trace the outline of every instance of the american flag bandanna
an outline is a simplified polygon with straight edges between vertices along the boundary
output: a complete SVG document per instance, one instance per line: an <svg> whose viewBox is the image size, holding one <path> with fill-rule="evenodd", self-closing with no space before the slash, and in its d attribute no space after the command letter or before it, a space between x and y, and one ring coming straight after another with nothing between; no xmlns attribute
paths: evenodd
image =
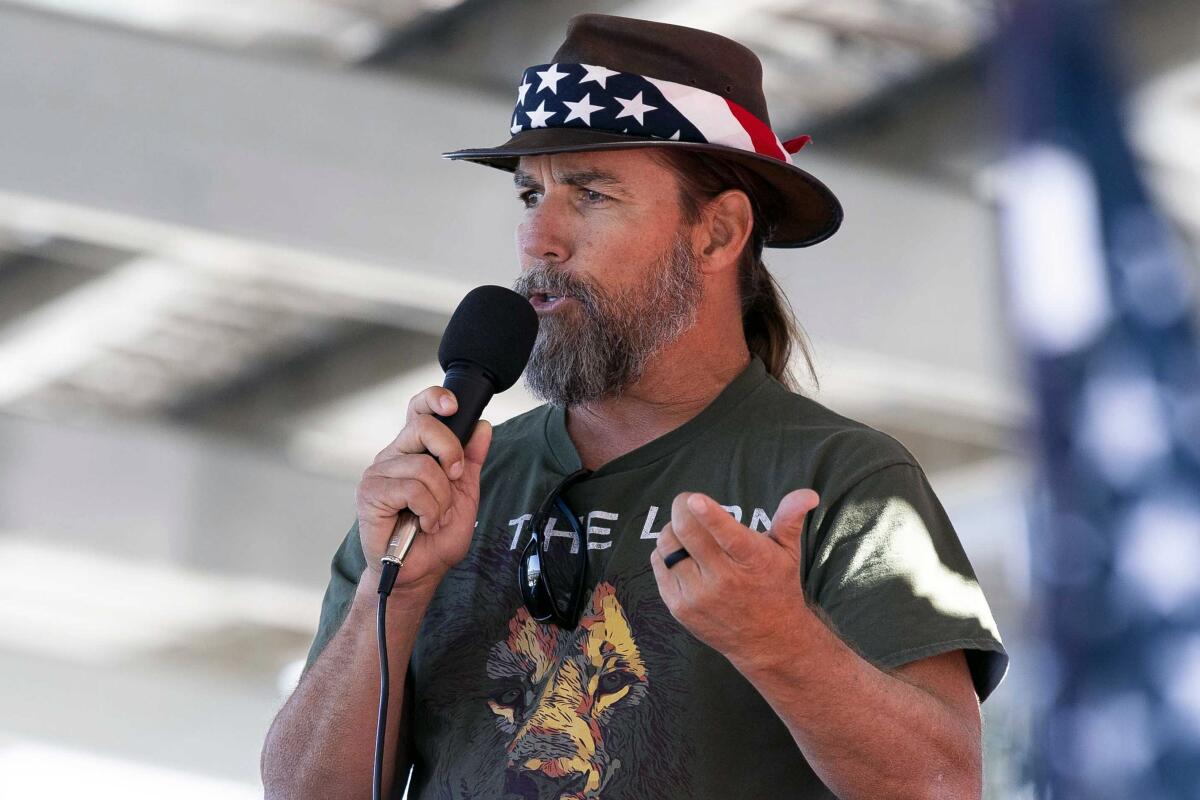
<svg viewBox="0 0 1200 800"><path fill-rule="evenodd" d="M723 145L770 157L792 165L791 155L811 140L806 135L782 143L767 124L739 104L719 95L693 86L612 70L602 66L574 63L558 63L533 66L524 71L510 128L512 134L535 128L573 127L670 140Z"/></svg>

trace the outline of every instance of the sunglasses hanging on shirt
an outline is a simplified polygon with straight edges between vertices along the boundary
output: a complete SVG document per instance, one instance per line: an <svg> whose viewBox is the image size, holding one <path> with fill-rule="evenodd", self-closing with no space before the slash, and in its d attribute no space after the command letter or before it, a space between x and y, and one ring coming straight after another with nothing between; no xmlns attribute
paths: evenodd
<svg viewBox="0 0 1200 800"><path fill-rule="evenodd" d="M588 542L581 521L564 499L563 494L571 487L591 474L590 470L582 469L565 477L544 499L531 520L531 535L521 553L518 563L518 581L524 605L535 621L551 623L565 630L575 629L583 610L588 562ZM547 548L549 529L562 521L569 525L577 545L572 553L570 548Z"/></svg>

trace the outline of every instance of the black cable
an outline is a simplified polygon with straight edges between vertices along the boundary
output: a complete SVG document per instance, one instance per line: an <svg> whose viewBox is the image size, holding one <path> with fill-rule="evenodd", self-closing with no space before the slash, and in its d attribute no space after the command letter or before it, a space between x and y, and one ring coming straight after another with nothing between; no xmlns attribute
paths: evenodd
<svg viewBox="0 0 1200 800"><path fill-rule="evenodd" d="M380 594L377 621L377 633L380 656L380 697L375 750L372 795L373 800L381 800L383 773L383 758L385 742L389 685L388 659L386 646L385 619L387 596Z"/></svg>
<svg viewBox="0 0 1200 800"><path fill-rule="evenodd" d="M372 789L372 800L381 800L383 777L383 759L385 742L389 693L389 669L385 619L388 596L394 584L399 566L393 562L384 562L378 591L379 597L377 620L377 634L380 662L380 694L374 762Z"/></svg>

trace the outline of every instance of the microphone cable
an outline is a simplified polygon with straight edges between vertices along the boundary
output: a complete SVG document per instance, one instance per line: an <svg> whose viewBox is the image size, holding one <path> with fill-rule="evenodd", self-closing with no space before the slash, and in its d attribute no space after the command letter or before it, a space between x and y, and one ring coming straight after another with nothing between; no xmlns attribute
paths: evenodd
<svg viewBox="0 0 1200 800"><path fill-rule="evenodd" d="M386 628L385 624L387 601L395 582L400 564L393 561L384 561L382 565L381 578L378 591L379 599L377 618L377 635L380 663L380 691L372 785L372 800L382 800L383 766L389 693L389 675L388 652L386 644Z"/></svg>

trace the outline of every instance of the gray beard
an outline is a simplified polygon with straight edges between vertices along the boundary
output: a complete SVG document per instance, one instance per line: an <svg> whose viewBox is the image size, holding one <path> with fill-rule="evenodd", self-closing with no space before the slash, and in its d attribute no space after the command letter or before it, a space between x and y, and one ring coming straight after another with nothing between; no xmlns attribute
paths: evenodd
<svg viewBox="0 0 1200 800"><path fill-rule="evenodd" d="M703 290L702 276L688 240L678 233L669 251L651 266L642 285L611 293L568 272L540 262L524 273L514 283L514 290L527 294L533 289L578 300L578 306L541 317L537 339L524 375L526 387L538 399L559 406L572 406L617 396L641 379L649 359L695 324Z"/></svg>

